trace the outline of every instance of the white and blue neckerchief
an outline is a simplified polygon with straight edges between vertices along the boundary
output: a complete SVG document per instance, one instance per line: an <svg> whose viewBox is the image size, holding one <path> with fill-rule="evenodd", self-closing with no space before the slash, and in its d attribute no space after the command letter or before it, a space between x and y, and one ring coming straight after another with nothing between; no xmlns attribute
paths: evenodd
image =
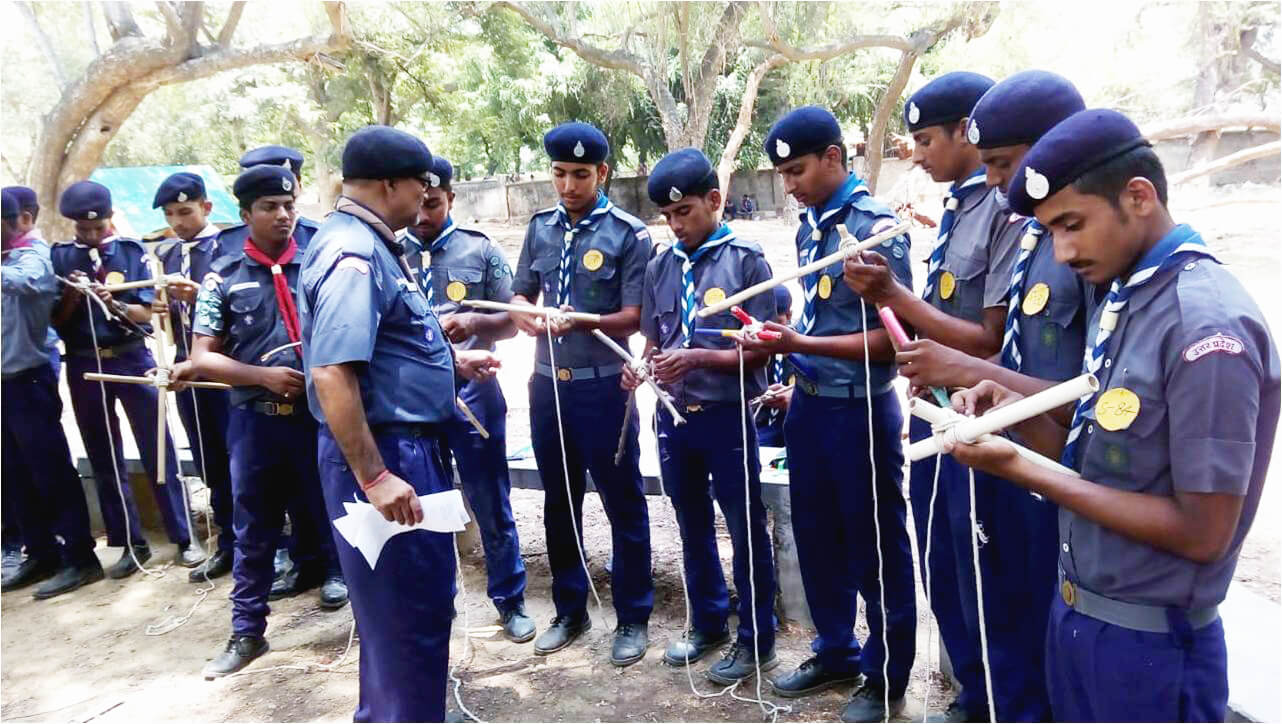
<svg viewBox="0 0 1282 724"><path fill-rule="evenodd" d="M1112 335L1119 325L1120 317L1133 293L1163 271L1186 262L1190 257L1207 257L1214 259L1201 236L1189 226L1181 224L1175 227L1145 254L1124 283L1121 278L1114 280L1105 299L1094 343L1086 349L1083 364L1083 373L1097 374L1104 364ZM1080 399L1076 407L1061 458L1062 464L1073 468L1076 462L1076 448L1084 421L1084 414L1096 396L1089 395Z"/></svg>
<svg viewBox="0 0 1282 724"><path fill-rule="evenodd" d="M851 173L843 184L825 205L823 210L817 216L813 207L806 207L804 218L811 230L810 234L803 240L799 254L799 266L805 266L815 261L825 232L844 219L845 213L859 194L868 194L869 190L857 174ZM803 291L804 303L801 316L795 329L802 334L807 334L815 323L816 299L819 279L821 274L816 272L803 276L800 281Z"/></svg>
<svg viewBox="0 0 1282 724"><path fill-rule="evenodd" d="M923 294L923 299L929 300L941 271L941 267L946 255L951 232L957 220L957 211L963 201L973 193L986 187L985 176L985 168L981 166L965 179L952 185L945 199L945 209L940 221L937 241L929 256L927 277Z"/></svg>
<svg viewBox="0 0 1282 724"><path fill-rule="evenodd" d="M593 208L576 223L571 223L569 214L562 203L558 202L556 209L557 220L563 231L563 245L559 269L559 279L557 299L557 307L569 305L571 301L571 292L574 263L573 253L574 241L578 233L586 229L601 216L609 212L613 205L603 192L598 191L596 203Z"/></svg>
<svg viewBox="0 0 1282 724"><path fill-rule="evenodd" d="M681 318L682 348L690 348L692 333L695 326L697 302L694 273L694 264L701 258L716 248L734 240L735 236L732 230L724 222L691 254L687 254L680 243L673 244L670 251L681 260L682 277Z"/></svg>
<svg viewBox="0 0 1282 724"><path fill-rule="evenodd" d="M1020 310L1028 269L1032 254L1045 231L1045 227L1035 219L1031 219L1024 229L1020 244L1020 250L1013 271L1008 293L1008 310L1005 327L1001 357L1003 365L1012 370L1018 371L1022 363L1022 358L1019 348L1021 332L1019 320Z"/></svg>
<svg viewBox="0 0 1282 724"><path fill-rule="evenodd" d="M772 356L772 383L784 384L784 355L776 354ZM775 407L771 407L769 413L768 420L768 424L774 425L780 413L779 409Z"/></svg>
<svg viewBox="0 0 1282 724"><path fill-rule="evenodd" d="M452 235L457 227L451 216L447 216L445 225L435 239L425 245L428 256L427 263L422 264L422 274L421 281L429 308L434 306L434 293L430 257L440 252L447 246Z"/></svg>

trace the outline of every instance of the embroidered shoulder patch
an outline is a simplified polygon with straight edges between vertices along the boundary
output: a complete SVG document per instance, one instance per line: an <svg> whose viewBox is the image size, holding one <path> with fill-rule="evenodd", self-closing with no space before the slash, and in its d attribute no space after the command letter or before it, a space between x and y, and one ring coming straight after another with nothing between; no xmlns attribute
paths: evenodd
<svg viewBox="0 0 1282 724"><path fill-rule="evenodd" d="M1218 352L1233 355L1241 355L1246 347L1242 341L1234 337L1222 334L1214 334L1192 344L1185 349L1182 356L1186 362L1193 362L1207 355Z"/></svg>
<svg viewBox="0 0 1282 724"><path fill-rule="evenodd" d="M353 256L347 256L339 260L335 267L335 271L346 269L351 269L363 274L369 274L370 270L369 263L363 259Z"/></svg>

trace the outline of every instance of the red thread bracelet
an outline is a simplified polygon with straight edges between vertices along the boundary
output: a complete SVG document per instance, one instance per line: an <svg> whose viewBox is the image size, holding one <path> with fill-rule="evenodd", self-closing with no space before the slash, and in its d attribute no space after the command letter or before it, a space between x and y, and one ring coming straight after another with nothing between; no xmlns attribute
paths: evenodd
<svg viewBox="0 0 1282 724"><path fill-rule="evenodd" d="M369 482L361 484L362 491L367 491L379 484L385 479L391 475L390 470L386 468L384 470Z"/></svg>

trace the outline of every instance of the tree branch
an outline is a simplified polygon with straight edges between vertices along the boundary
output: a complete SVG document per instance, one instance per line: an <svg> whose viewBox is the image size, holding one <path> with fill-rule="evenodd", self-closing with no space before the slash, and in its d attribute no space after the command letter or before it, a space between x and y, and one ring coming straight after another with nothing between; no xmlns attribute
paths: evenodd
<svg viewBox="0 0 1282 724"><path fill-rule="evenodd" d="M216 44L223 48L229 48L231 44L237 28L245 8L246 2L240 0L236 2L233 2L226 19L218 34Z"/></svg>
<svg viewBox="0 0 1282 724"><path fill-rule="evenodd" d="M38 20L31 2L18 2L17 5L24 18L28 23L37 40L42 52L45 56L51 67L54 76L60 89L64 88L67 84L66 74L48 36L44 31Z"/></svg>
<svg viewBox="0 0 1282 724"><path fill-rule="evenodd" d="M86 0L82 5L89 43L93 50L93 54L96 59L101 53L96 33L96 29L93 14L93 5Z"/></svg>
<svg viewBox="0 0 1282 724"><path fill-rule="evenodd" d="M646 75L643 65L639 58L631 53L623 50L607 51L585 42L579 37L573 37L564 35L537 15L523 3L503 0L495 3L492 7L504 7L513 11L532 27L554 43L570 50L592 64L607 68L626 71L644 79Z"/></svg>
<svg viewBox="0 0 1282 724"><path fill-rule="evenodd" d="M1173 186L1196 178L1225 170L1257 159L1269 157L1277 158L1282 149L1282 141L1275 141L1255 146L1230 154L1211 162L1169 177L1169 184Z"/></svg>
<svg viewBox="0 0 1282 724"><path fill-rule="evenodd" d="M112 1L102 3L103 8L110 35L113 41L119 41L126 36L142 36L141 31L132 15L132 11L127 2Z"/></svg>
<svg viewBox="0 0 1282 724"><path fill-rule="evenodd" d="M171 3L166 0L159 0L155 3L166 25L166 37L169 42L175 44L183 42L183 22L178 12Z"/></svg>
<svg viewBox="0 0 1282 724"><path fill-rule="evenodd" d="M865 182L871 192L875 193L884 151L885 137L891 114L903 92L911 76L912 70L918 58L917 51L906 51L902 55L896 70L878 103L865 145L866 176Z"/></svg>
<svg viewBox="0 0 1282 724"><path fill-rule="evenodd" d="M1277 133L1282 133L1282 123L1276 115L1262 114L1236 114L1234 115L1211 115L1187 117L1148 126L1143 129L1143 135L1150 141L1154 141L1187 136L1194 136L1211 131L1221 132L1229 128L1264 129Z"/></svg>
<svg viewBox="0 0 1282 724"><path fill-rule="evenodd" d="M729 194L729 183L736 164L736 159L744 141L750 132L752 119L761 82L770 71L789 62L785 56L776 53L771 55L759 64L751 71L745 84L737 120L724 148L717 168L720 187L725 193Z"/></svg>

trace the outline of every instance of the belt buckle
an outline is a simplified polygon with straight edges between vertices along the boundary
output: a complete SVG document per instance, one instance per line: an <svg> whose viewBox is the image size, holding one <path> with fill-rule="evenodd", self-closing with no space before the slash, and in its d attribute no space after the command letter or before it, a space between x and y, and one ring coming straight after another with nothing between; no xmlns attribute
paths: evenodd
<svg viewBox="0 0 1282 724"><path fill-rule="evenodd" d="M807 394L811 396L818 396L818 385L802 377L796 377L795 386L800 388Z"/></svg>
<svg viewBox="0 0 1282 724"><path fill-rule="evenodd" d="M567 382L571 380L573 375L571 369L567 368L559 368L556 372L557 379L563 382Z"/></svg>
<svg viewBox="0 0 1282 724"><path fill-rule="evenodd" d="M1073 607L1076 600L1076 589L1074 584L1070 581L1066 579L1061 583L1060 590L1061 596L1066 605Z"/></svg>
<svg viewBox="0 0 1282 724"><path fill-rule="evenodd" d="M270 401L265 403L265 412L270 416L286 416L294 414L294 406L290 403L281 403Z"/></svg>
<svg viewBox="0 0 1282 724"><path fill-rule="evenodd" d="M117 357L116 350L110 347L105 348L99 348L98 352L99 356L103 359L113 359Z"/></svg>
<svg viewBox="0 0 1282 724"><path fill-rule="evenodd" d="M686 412L691 413L695 413L702 412L703 408L702 404L696 403L694 404L690 404L686 406Z"/></svg>

